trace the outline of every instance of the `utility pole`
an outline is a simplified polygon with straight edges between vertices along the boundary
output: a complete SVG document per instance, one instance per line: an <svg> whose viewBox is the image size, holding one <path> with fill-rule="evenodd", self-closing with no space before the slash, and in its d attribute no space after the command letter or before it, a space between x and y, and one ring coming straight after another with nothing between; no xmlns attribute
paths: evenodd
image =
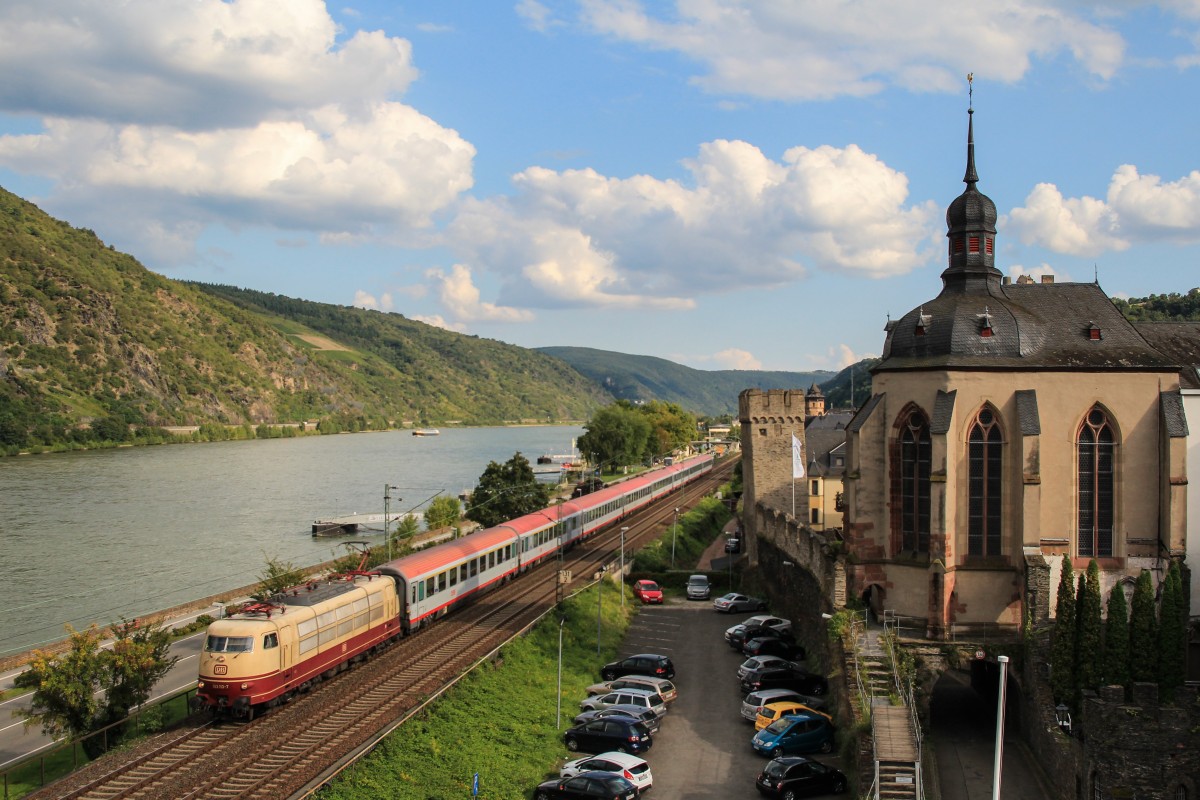
<svg viewBox="0 0 1200 800"><path fill-rule="evenodd" d="M671 567L673 571L675 567L676 535L680 508L677 506L674 510L674 521L672 531Z"/></svg>
<svg viewBox="0 0 1200 800"><path fill-rule="evenodd" d="M620 530L621 539L620 540L621 547L620 568L620 583L619 581L621 606L624 607L624 586L623 584L625 576L625 537L628 530L628 526L622 526Z"/></svg>
<svg viewBox="0 0 1200 800"><path fill-rule="evenodd" d="M385 483L384 496L384 531L387 550L387 557L389 561L392 559L392 542L390 534L390 490L400 488ZM396 500L401 502L402 498L397 497Z"/></svg>

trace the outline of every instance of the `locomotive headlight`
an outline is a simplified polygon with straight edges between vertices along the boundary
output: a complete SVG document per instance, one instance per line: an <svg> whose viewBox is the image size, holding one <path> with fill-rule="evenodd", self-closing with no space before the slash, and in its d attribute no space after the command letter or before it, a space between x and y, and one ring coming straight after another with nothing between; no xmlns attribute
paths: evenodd
<svg viewBox="0 0 1200 800"><path fill-rule="evenodd" d="M241 690L245 690L249 688L249 684L247 683L242 683L240 686Z"/></svg>
<svg viewBox="0 0 1200 800"><path fill-rule="evenodd" d="M205 683L202 681L198 681L197 686L198 689L202 689L205 688Z"/></svg>

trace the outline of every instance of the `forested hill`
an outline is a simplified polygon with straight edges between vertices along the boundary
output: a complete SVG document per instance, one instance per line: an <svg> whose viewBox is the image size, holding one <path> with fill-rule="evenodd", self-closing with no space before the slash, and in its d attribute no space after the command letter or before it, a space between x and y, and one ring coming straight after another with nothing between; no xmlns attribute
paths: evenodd
<svg viewBox="0 0 1200 800"><path fill-rule="evenodd" d="M55 220L28 202L0 188L0 453L126 440L135 430L169 425L248 424L323 420L327 429L355 429L408 421L421 424L583 419L608 400L602 391L558 360L526 349L441 330L396 315L299 301L224 287L199 286L165 279L102 242L93 232Z"/></svg>
<svg viewBox="0 0 1200 800"><path fill-rule="evenodd" d="M814 382L820 384L835 376L830 371L798 372L735 370L710 371L693 369L661 358L624 354L582 347L545 347L538 350L562 360L600 385L617 399L644 401L655 399L676 403L688 410L711 416L737 413L737 397L742 390L750 388L808 389Z"/></svg>

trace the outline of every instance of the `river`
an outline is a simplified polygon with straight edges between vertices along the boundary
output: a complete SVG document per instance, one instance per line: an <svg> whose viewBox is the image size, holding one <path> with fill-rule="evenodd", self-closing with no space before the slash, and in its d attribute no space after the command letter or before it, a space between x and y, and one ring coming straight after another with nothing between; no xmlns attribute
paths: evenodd
<svg viewBox="0 0 1200 800"><path fill-rule="evenodd" d="M355 513L383 513L384 485L390 485L391 512L417 510L438 493L456 495L473 486L490 461L505 462L519 451L533 464L541 453L566 453L583 429L571 426L443 429L438 436L417 437L403 431L118 449L0 458L0 657L62 639L66 622L77 628L135 617L256 582L268 557L303 567L345 554L335 538L313 538L312 520ZM382 531L348 538L382 541Z"/></svg>

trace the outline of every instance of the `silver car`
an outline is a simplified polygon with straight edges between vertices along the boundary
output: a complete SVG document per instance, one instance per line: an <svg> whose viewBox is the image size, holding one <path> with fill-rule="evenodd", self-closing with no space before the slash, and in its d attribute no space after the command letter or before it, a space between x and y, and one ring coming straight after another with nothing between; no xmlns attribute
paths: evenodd
<svg viewBox="0 0 1200 800"><path fill-rule="evenodd" d="M689 600L704 600L709 598L711 589L707 576L700 574L694 574L688 578L686 586L686 595Z"/></svg>
<svg viewBox="0 0 1200 800"><path fill-rule="evenodd" d="M660 717L666 713L666 706L661 696L656 692L643 689L628 688L611 692L607 694L588 697L580 703L580 708L584 711L601 709L616 705L631 705L652 710Z"/></svg>

